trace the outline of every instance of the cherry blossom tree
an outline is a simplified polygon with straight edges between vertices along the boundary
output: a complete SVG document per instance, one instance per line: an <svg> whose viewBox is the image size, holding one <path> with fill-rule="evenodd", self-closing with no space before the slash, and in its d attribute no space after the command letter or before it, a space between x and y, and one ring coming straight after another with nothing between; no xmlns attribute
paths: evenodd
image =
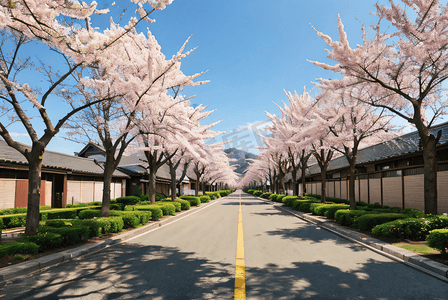
<svg viewBox="0 0 448 300"><path fill-rule="evenodd" d="M349 198L351 210L356 210L355 189L356 166L359 149L389 140L397 135L391 131L392 127L390 124L391 116L386 114L385 109L378 109L350 97L350 93L345 94L342 90L336 91L330 88L326 89L325 81L321 80L319 87L325 90L318 96L321 106L325 109L315 112L329 122L330 130L333 135L333 144L331 148L345 156L349 164Z"/></svg>
<svg viewBox="0 0 448 300"><path fill-rule="evenodd" d="M104 169L102 209L102 216L108 216L110 204L110 185L114 171L118 166L124 151L140 132L136 125L142 114L142 110L145 106L145 102L151 101L153 105L158 105L158 101L165 98L160 96L172 90L175 99L184 86L200 85L205 82L192 82L201 73L190 76L184 75L180 69L180 60L191 52L183 53L186 43L181 48L170 60L166 60L159 45L149 30L146 36L133 30L123 36L120 42L111 49L110 61L107 67L95 72L90 78L79 78L78 83L79 93L84 96L86 102L96 99L104 99L99 103L94 105L76 116L71 123L66 126L71 129L70 135L82 140L88 139L102 145L105 150L106 158ZM111 30L122 32L125 29L114 26ZM65 97L73 98L72 94Z"/></svg>
<svg viewBox="0 0 448 300"><path fill-rule="evenodd" d="M419 133L424 161L424 179L425 213L437 213L437 145L441 136L441 131L433 134L430 130L435 121L446 112L447 100L442 94L444 90L442 85L448 77L448 12L447 5L435 0L403 0L404 7L390 0L390 6L375 4L378 23L374 26L375 36L371 39L367 39L367 30L363 27L363 44L351 49L342 21L338 19L339 41L333 41L329 36L317 31L318 35L330 46L328 58L336 62L336 66L318 62L312 62L318 66L343 75L344 79L329 80L327 85L332 84L334 90L356 86L356 89L347 90L353 98L378 108L385 108L395 115L414 125ZM383 30L385 22L388 30Z"/></svg>
<svg viewBox="0 0 448 300"><path fill-rule="evenodd" d="M66 112L56 122L50 108L54 108L60 113L65 106L50 104L59 97L55 96L63 83L68 81L75 70L81 67L96 67L106 61L109 54L108 49L120 40L123 35L144 19L149 21L148 15L155 10L164 8L171 1L151 1L152 8L148 10L144 8L148 1L144 0L132 0L138 7L139 18L133 17L125 27L125 33L114 35L111 31L101 32L91 24L92 16L96 14L106 14L108 10L98 10L95 0L89 5L84 2L59 0L19 0L15 1L3 1L0 5L0 28L2 35L0 54L0 86L1 110L0 135L8 145L21 153L27 160L29 164L28 193L28 206L25 235L36 235L39 219L39 208L42 161L46 146L59 131L67 120L75 114L100 100L84 103L70 102ZM67 64L67 69L63 71L53 71L61 66L45 65L43 52L38 53L39 58L29 57L26 51L35 42L40 49L47 48L54 55L59 55ZM14 140L9 130L10 126L16 122L20 123L25 129L31 139L32 144L30 148ZM35 78L39 78L49 83L34 88L31 83ZM38 121L43 121L44 132L40 135L39 130L42 126Z"/></svg>

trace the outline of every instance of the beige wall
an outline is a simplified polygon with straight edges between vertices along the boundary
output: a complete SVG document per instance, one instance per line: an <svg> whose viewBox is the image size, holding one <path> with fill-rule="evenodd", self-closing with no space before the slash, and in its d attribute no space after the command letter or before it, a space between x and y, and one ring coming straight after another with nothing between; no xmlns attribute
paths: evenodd
<svg viewBox="0 0 448 300"><path fill-rule="evenodd" d="M341 194L340 198L344 199L348 199L347 196L347 182L346 180L342 180L341 183Z"/></svg>
<svg viewBox="0 0 448 300"><path fill-rule="evenodd" d="M383 205L394 207L402 208L402 177L392 177L388 178L383 178Z"/></svg>
<svg viewBox="0 0 448 300"><path fill-rule="evenodd" d="M448 213L448 171L441 171L443 172L438 172L438 179L437 183L438 187L438 213L440 214L444 213Z"/></svg>
<svg viewBox="0 0 448 300"><path fill-rule="evenodd" d="M0 209L13 208L14 208L15 204L15 200L16 180L14 179L0 179Z"/></svg>
<svg viewBox="0 0 448 300"><path fill-rule="evenodd" d="M337 198L341 198L341 193L340 188L341 184L340 181L336 181L335 184L335 196L333 197Z"/></svg>
<svg viewBox="0 0 448 300"><path fill-rule="evenodd" d="M328 181L327 184L327 193L328 197L335 197L334 194L334 185L335 185L334 181Z"/></svg>
<svg viewBox="0 0 448 300"><path fill-rule="evenodd" d="M379 178L375 178L373 179L369 179L369 183L370 187L369 191L370 193L370 202L371 204L376 203L381 203L381 179Z"/></svg>
<svg viewBox="0 0 448 300"><path fill-rule="evenodd" d="M45 206L51 206L52 194L52 181L46 181L45 184Z"/></svg>
<svg viewBox="0 0 448 300"><path fill-rule="evenodd" d="M355 201L360 201L359 195L359 191L360 187L359 184L359 180L355 180ZM349 185L348 181L347 184L348 185Z"/></svg>
<svg viewBox="0 0 448 300"><path fill-rule="evenodd" d="M424 210L424 180L423 182L424 174L418 175L404 176L405 206L405 208L410 208L415 209Z"/></svg>
<svg viewBox="0 0 448 300"><path fill-rule="evenodd" d="M361 188L360 195L360 201L367 203L368 203L368 180L366 179L361 179L360 182L360 190Z"/></svg>

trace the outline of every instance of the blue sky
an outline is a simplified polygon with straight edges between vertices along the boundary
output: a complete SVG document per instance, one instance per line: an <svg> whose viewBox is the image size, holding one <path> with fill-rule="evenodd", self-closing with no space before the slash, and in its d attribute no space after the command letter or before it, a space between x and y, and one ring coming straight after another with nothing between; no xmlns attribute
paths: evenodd
<svg viewBox="0 0 448 300"><path fill-rule="evenodd" d="M148 27L161 45L163 53L169 58L177 51L188 37L192 35L187 48L198 47L193 53L182 61L182 70L186 74L208 71L199 80L211 80L206 84L198 87L188 88L183 91L187 96L196 95L191 103L207 105L210 110L216 110L204 123L209 123L222 120L214 129L228 132L215 140L219 142L234 138L235 142L228 145L256 153L251 147L260 145L260 141L251 129L260 130L266 124L267 118L265 112L279 113L273 102L280 103L287 100L283 90L302 92L305 85L309 91L313 88L312 83L318 77L331 77L333 74L311 64L308 60L327 62L325 49L326 45L315 32L311 26L329 35L334 39L338 39L337 20L339 13L345 26L352 47L361 42L361 21L367 26L375 24L377 18L369 14L374 8L375 1L343 0L283 0L279 1L257 0L236 1L175 0L164 10L155 12L152 16L157 21L151 24L145 23L137 29L146 33ZM46 149L72 154L81 149L82 145L69 142L57 136ZM18 127L14 131L20 141L28 143L23 130ZM121 9L125 0L118 0L115 9ZM117 23L119 18L115 15L114 19Z"/></svg>

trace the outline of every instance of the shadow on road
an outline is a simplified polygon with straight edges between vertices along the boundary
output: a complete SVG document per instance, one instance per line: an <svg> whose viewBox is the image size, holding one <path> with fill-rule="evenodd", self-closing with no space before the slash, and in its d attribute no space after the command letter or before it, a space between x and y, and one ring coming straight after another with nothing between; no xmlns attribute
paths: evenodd
<svg viewBox="0 0 448 300"><path fill-rule="evenodd" d="M0 292L7 295L2 299L180 299L229 299L233 297L234 277L234 265L212 262L206 259L194 257L194 253L182 252L176 248L156 246L143 246L127 244L114 246L97 254L89 255L78 261L71 261L51 268L47 271L34 273L40 277L38 282L32 276L28 276L16 279Z"/></svg>

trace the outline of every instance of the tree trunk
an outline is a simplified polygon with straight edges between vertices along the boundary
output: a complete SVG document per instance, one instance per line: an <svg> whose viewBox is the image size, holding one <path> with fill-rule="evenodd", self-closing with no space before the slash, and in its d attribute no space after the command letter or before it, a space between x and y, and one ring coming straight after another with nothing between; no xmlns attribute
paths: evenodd
<svg viewBox="0 0 448 300"><path fill-rule="evenodd" d="M303 166L301 169L302 173L302 196L305 196L306 194L306 170Z"/></svg>
<svg viewBox="0 0 448 300"><path fill-rule="evenodd" d="M176 196L176 170L173 165L174 164L169 164L170 169L171 183L171 192L172 200L175 200Z"/></svg>
<svg viewBox="0 0 448 300"><path fill-rule="evenodd" d="M106 161L106 164L104 170L103 188L102 203L101 216L104 217L108 217L109 215L110 206L111 200L110 196L111 194L111 183L114 169L112 164L109 165Z"/></svg>
<svg viewBox="0 0 448 300"><path fill-rule="evenodd" d="M321 203L325 203L326 193L326 177L327 167L328 165L326 164L325 166L321 167L321 175L322 179L321 190Z"/></svg>
<svg viewBox="0 0 448 300"><path fill-rule="evenodd" d="M437 140L434 135L431 134L426 140L423 144L424 174L424 197L425 201L424 209L426 214L437 214L437 150L436 148Z"/></svg>
<svg viewBox="0 0 448 300"><path fill-rule="evenodd" d="M347 158L349 162L349 196L350 210L354 210L358 209L356 207L355 188L355 166L356 162L354 158L349 159Z"/></svg>
<svg viewBox="0 0 448 300"><path fill-rule="evenodd" d="M27 236L36 235L39 225L40 213L39 215L40 199L41 177L42 160L44 151L44 147L38 148L33 145L32 151L30 154L29 164L28 181L28 205L26 218L26 222L25 235Z"/></svg>
<svg viewBox="0 0 448 300"><path fill-rule="evenodd" d="M155 171L152 169L150 169L149 176L149 186L148 193L149 199L153 205L154 204L156 203L155 199L156 187L156 171Z"/></svg>

